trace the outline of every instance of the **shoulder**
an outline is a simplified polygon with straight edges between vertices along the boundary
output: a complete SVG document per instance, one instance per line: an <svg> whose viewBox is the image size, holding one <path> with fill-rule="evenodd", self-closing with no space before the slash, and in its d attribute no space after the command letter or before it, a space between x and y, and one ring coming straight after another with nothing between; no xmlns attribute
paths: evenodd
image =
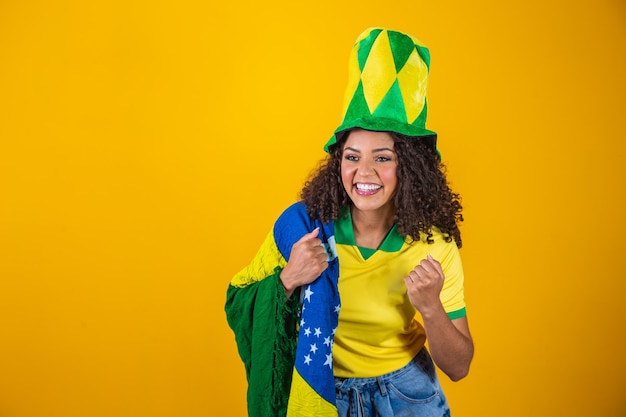
<svg viewBox="0 0 626 417"><path fill-rule="evenodd" d="M443 233L440 229L433 225L430 229L430 236L423 232L419 232L419 239L414 239L407 235L405 238L406 243L415 245L416 244L443 244L454 243L453 241L447 242L448 235Z"/></svg>
<svg viewBox="0 0 626 417"><path fill-rule="evenodd" d="M307 215L306 205L301 202L296 202L285 209L275 222L273 230L274 238L277 245L282 254L287 258L293 244L299 240L303 236L315 228L313 220Z"/></svg>
<svg viewBox="0 0 626 417"><path fill-rule="evenodd" d="M448 234L444 234L440 229L435 226L432 226L430 230L432 234L432 239L436 242L444 243L448 244L449 243L453 243L452 241L450 242L445 241L447 240L449 236ZM425 235L424 238L425 240Z"/></svg>
<svg viewBox="0 0 626 417"><path fill-rule="evenodd" d="M438 256L442 258L451 258L449 257L457 258L460 256L459 249L454 240L455 239L449 240L449 235L442 232L437 227L433 226L431 229L431 236L429 237L424 233L420 233L420 239L417 241L411 241L411 239L407 237L407 243L414 246L418 246L423 245L428 253L434 256Z"/></svg>
<svg viewBox="0 0 626 417"><path fill-rule="evenodd" d="M307 211L307 206L302 202L296 202L285 209L279 217L274 225L273 231L275 240L278 247L282 254L288 256L292 245L300 239L306 234L317 228L321 228L321 234L317 237L326 242L334 234L334 223L330 222L324 225L320 220L311 218Z"/></svg>
<svg viewBox="0 0 626 417"><path fill-rule="evenodd" d="M307 206L302 202L295 202L284 210L278 218L275 224L275 230L277 228L281 229L301 225L308 229L312 226L313 222L307 212Z"/></svg>

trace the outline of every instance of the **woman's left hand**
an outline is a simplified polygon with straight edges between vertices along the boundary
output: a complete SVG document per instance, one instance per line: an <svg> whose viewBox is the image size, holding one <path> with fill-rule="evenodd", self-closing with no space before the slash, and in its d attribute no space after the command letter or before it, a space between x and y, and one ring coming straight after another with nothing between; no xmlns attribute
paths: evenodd
<svg viewBox="0 0 626 417"><path fill-rule="evenodd" d="M468 374L473 355L473 342L468 328L467 316L451 320L446 313L440 300L440 294L442 290L445 278L440 263L428 255L427 259L422 260L405 278L409 300L421 314L432 357L438 367L454 381L464 378Z"/></svg>
<svg viewBox="0 0 626 417"><path fill-rule="evenodd" d="M409 298L412 304L422 315L427 314L431 311L442 308L440 300L440 295L445 278L440 263L428 255L428 257L420 262L404 279L406 284Z"/></svg>

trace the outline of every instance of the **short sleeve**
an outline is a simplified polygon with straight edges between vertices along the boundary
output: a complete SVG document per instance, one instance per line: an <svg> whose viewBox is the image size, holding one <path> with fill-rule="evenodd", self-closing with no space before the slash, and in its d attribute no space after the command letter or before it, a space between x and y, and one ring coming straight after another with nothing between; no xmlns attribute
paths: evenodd
<svg viewBox="0 0 626 417"><path fill-rule="evenodd" d="M442 237L437 236L434 243L429 249L431 256L441 264L444 275L444 284L440 296L441 301L444 308L449 317L453 319L465 316L464 279L464 274L462 262L459 250L454 241L450 242L446 242Z"/></svg>

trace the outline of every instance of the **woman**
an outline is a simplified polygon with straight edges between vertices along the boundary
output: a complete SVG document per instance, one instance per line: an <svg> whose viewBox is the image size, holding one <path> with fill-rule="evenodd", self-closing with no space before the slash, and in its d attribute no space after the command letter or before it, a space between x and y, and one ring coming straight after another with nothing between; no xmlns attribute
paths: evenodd
<svg viewBox="0 0 626 417"><path fill-rule="evenodd" d="M431 356L438 367L454 381L466 377L473 354L473 344L468 325L463 294L463 273L458 248L462 245L458 225L462 218L459 197L449 189L436 146L436 134L426 129L426 85L430 58L427 50L418 40L399 32L376 28L365 31L357 40L351 58L343 121L325 147L330 156L303 188L301 201L290 207L280 216L252 263L233 278L228 290L226 309L248 377L248 407L250 416L352 416L369 415L392 416L448 416L449 408L440 387ZM430 353L424 347L428 337Z"/></svg>

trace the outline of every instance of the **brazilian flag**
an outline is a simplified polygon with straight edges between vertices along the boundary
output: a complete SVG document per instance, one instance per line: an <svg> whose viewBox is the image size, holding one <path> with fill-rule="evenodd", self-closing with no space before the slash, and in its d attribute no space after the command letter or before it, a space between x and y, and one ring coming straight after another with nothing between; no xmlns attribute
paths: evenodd
<svg viewBox="0 0 626 417"><path fill-rule="evenodd" d="M332 362L332 346L337 325L340 303L337 285L339 267L335 247L333 223L325 224L310 219L303 204L298 202L287 209L278 219L251 263L232 278L227 292L226 311L228 322L235 334L239 353L245 367L248 384L247 400L249 417L312 416L336 416L334 381ZM287 299L278 276L288 261L292 246L303 236L319 227L319 236L328 256L329 266L316 281L302 288L300 292Z"/></svg>

